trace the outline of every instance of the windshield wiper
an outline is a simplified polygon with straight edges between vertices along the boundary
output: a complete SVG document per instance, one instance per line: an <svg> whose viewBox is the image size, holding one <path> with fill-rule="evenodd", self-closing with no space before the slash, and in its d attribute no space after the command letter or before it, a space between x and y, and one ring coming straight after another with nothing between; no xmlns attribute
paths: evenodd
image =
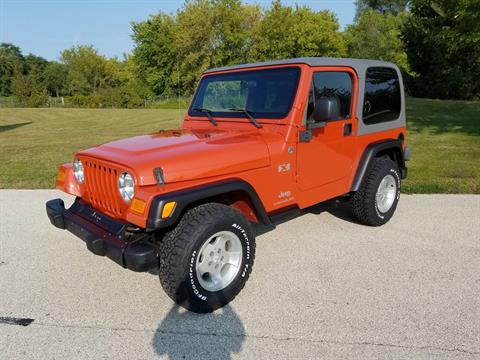
<svg viewBox="0 0 480 360"><path fill-rule="evenodd" d="M197 111L204 113L212 124L216 126L218 126L218 125L217 121L213 118L212 113L212 111L208 109L204 108L195 108L192 110Z"/></svg>
<svg viewBox="0 0 480 360"><path fill-rule="evenodd" d="M230 108L229 110L238 112L242 112L247 115L247 116L250 120L255 126L257 128L262 128L262 125L251 115L250 111L249 111L244 108Z"/></svg>

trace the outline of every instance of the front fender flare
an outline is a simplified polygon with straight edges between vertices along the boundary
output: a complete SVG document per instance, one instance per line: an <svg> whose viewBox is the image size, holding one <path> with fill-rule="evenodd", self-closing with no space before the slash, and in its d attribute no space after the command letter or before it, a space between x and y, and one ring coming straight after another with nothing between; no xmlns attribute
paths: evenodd
<svg viewBox="0 0 480 360"><path fill-rule="evenodd" d="M235 179L212 183L207 185L203 185L195 187L155 196L151 203L146 225L147 231L151 231L171 226L176 224L186 207L193 203L201 200L235 191L243 191L248 194L253 205L257 216L261 223L266 226L270 226L271 222L263 205L258 195L252 186L243 180ZM176 206L170 218L162 219L161 215L164 204L175 200Z"/></svg>

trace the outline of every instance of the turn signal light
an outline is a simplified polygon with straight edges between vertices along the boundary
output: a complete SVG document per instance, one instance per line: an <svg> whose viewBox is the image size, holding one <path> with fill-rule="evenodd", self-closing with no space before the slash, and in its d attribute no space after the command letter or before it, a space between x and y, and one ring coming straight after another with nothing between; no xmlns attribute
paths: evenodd
<svg viewBox="0 0 480 360"><path fill-rule="evenodd" d="M57 181L62 182L64 182L66 175L65 169L64 168L60 169L60 170L57 175Z"/></svg>
<svg viewBox="0 0 480 360"><path fill-rule="evenodd" d="M136 198L134 198L132 202L130 207L131 209L132 210L138 213L143 214L145 210L146 204L144 201Z"/></svg>
<svg viewBox="0 0 480 360"><path fill-rule="evenodd" d="M174 208L175 210L176 203L177 202L173 201L165 204L162 210L162 219L166 219L166 218L170 217L173 212Z"/></svg>

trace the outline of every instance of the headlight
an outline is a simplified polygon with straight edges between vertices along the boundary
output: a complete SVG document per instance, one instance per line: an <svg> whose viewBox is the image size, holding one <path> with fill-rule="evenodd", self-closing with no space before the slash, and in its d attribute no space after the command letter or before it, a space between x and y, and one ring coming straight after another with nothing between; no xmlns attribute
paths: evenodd
<svg viewBox="0 0 480 360"><path fill-rule="evenodd" d="M75 159L73 165L74 175L80 185L84 183L84 171L82 162L78 159Z"/></svg>
<svg viewBox="0 0 480 360"><path fill-rule="evenodd" d="M121 196L126 202L130 202L134 196L135 192L134 187L134 181L132 175L127 172L123 172L119 177L118 182L119 191Z"/></svg>

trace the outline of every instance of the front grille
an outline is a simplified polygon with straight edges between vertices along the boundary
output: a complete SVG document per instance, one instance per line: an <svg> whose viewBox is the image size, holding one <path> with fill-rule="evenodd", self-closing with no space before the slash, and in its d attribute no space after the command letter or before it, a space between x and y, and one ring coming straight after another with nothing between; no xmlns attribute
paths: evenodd
<svg viewBox="0 0 480 360"><path fill-rule="evenodd" d="M83 198L90 203L96 209L107 213L116 217L122 216L125 210L125 204L120 197L117 183L120 170L105 162L95 159L82 157L81 160L84 168L85 178L85 183L86 191Z"/></svg>

